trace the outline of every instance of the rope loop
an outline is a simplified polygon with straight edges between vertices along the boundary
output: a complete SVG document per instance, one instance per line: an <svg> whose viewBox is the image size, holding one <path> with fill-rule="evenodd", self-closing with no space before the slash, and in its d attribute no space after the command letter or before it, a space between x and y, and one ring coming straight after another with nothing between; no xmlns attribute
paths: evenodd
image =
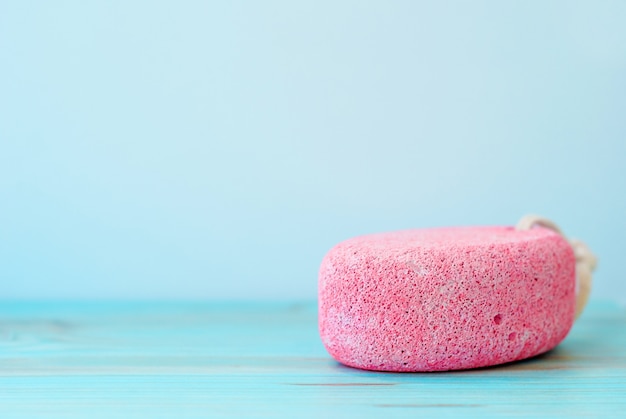
<svg viewBox="0 0 626 419"><path fill-rule="evenodd" d="M581 315L587 303L591 291L592 279L592 274L597 265L597 258L585 243L576 239L569 240L555 223L548 219L537 215L527 215L522 217L516 226L516 230L528 230L534 227L540 227L547 228L554 231L566 239L573 249L576 260L576 319Z"/></svg>

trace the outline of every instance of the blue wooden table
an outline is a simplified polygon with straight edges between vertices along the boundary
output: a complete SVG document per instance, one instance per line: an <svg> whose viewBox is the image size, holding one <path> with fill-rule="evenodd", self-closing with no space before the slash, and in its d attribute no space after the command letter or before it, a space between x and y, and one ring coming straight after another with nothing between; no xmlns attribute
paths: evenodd
<svg viewBox="0 0 626 419"><path fill-rule="evenodd" d="M558 349L535 359L503 366L462 372L401 374L367 372L344 367L331 360L318 339L315 303L258 304L254 303L5 303L0 304L0 418L111 418L134 417L148 418L243 417L313 417L330 418L353 417L501 417L507 415L521 417L626 417L626 311L616 305L593 302Z"/></svg>

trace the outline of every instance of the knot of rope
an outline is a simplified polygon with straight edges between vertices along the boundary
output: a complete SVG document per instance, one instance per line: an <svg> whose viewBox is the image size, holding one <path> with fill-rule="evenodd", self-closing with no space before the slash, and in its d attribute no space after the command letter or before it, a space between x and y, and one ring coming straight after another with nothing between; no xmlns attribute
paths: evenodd
<svg viewBox="0 0 626 419"><path fill-rule="evenodd" d="M592 274L597 265L597 259L586 244L579 240L573 239L571 240L566 237L555 223L548 219L535 215L526 215L520 220L516 226L516 230L528 230L536 226L547 228L554 231L566 239L573 249L576 260L576 318L579 317L587 303L591 289L592 279Z"/></svg>

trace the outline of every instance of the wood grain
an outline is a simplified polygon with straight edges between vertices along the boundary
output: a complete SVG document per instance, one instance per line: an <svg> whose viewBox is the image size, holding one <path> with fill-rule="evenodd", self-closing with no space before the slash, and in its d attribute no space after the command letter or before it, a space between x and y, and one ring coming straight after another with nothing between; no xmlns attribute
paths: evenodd
<svg viewBox="0 0 626 419"><path fill-rule="evenodd" d="M447 373L405 374L367 372L340 366L329 357L318 339L315 304L201 303L4 303L0 305L0 418L100 418L123 417L155 418L236 417L404 417L410 415L424 417L622 417L626 415L626 312L614 304L593 302L562 345L553 351L530 360L497 367Z"/></svg>

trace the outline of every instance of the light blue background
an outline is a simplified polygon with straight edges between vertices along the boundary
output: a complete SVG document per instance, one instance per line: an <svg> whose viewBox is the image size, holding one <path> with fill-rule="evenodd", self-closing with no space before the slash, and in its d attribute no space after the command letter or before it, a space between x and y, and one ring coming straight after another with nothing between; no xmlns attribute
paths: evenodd
<svg viewBox="0 0 626 419"><path fill-rule="evenodd" d="M315 298L318 263L332 245L353 235L415 227L474 224L514 224L523 213L536 212L555 219L567 233L585 239L601 258L593 297L625 299L626 197L626 2L411 2L308 2L2 1L0 7L0 298L228 298L263 299Z"/></svg>

